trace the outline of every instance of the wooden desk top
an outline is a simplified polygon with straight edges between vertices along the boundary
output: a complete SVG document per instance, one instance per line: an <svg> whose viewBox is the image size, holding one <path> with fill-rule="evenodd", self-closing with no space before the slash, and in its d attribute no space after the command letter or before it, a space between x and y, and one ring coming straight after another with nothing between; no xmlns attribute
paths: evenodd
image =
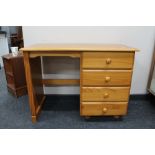
<svg viewBox="0 0 155 155"><path fill-rule="evenodd" d="M102 52L107 51L111 51L118 52L116 51L125 52L132 52L139 51L138 49L129 47L124 45L114 44L37 44L27 47L21 48L20 51L29 51L33 52L38 51L52 51L50 52L55 51L104 51Z"/></svg>

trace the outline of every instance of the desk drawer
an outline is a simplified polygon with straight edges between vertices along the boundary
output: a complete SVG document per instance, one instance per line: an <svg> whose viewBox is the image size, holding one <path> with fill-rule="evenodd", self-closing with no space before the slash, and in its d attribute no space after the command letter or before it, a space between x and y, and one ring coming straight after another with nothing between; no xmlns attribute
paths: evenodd
<svg viewBox="0 0 155 155"><path fill-rule="evenodd" d="M83 58L82 67L85 68L92 68L92 69L96 68L101 69L131 69L133 67L134 57L134 53L124 53L118 52L120 53L112 52L84 52L83 54Z"/></svg>
<svg viewBox="0 0 155 155"><path fill-rule="evenodd" d="M86 86L130 86L131 80L132 71L130 70L123 70L119 71L109 70L83 70L82 73L82 84Z"/></svg>
<svg viewBox="0 0 155 155"><path fill-rule="evenodd" d="M83 87L82 90L82 95L81 93L82 101L128 101L130 88L128 87Z"/></svg>
<svg viewBox="0 0 155 155"><path fill-rule="evenodd" d="M128 102L82 102L81 107L81 115L84 116L94 116L109 115L126 115L127 111L128 104L126 103Z"/></svg>
<svg viewBox="0 0 155 155"><path fill-rule="evenodd" d="M5 68L5 72L12 74L13 72L13 70L11 60L10 60L3 58L4 68Z"/></svg>

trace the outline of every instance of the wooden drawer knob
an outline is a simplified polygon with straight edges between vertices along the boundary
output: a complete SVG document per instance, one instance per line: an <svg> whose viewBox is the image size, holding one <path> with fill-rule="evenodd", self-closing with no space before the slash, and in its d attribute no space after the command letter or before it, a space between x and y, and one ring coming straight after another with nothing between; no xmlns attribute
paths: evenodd
<svg viewBox="0 0 155 155"><path fill-rule="evenodd" d="M112 79L110 77L105 77L105 82L108 82Z"/></svg>
<svg viewBox="0 0 155 155"><path fill-rule="evenodd" d="M110 58L107 58L106 60L106 64L111 64L111 62L112 62Z"/></svg>
<svg viewBox="0 0 155 155"><path fill-rule="evenodd" d="M109 96L109 94L108 93L104 93L104 98L108 98Z"/></svg>
<svg viewBox="0 0 155 155"><path fill-rule="evenodd" d="M105 107L102 109L103 113L106 113L108 109Z"/></svg>

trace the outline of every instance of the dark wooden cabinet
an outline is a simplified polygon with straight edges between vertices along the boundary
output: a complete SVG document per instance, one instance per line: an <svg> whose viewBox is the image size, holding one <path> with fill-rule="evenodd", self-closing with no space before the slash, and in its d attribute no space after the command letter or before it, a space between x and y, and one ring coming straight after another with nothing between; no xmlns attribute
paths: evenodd
<svg viewBox="0 0 155 155"><path fill-rule="evenodd" d="M8 91L10 92L17 97L24 95L27 93L27 89L25 76L25 72L23 60L23 56L20 54L17 56L12 56L12 54L8 54L3 56L2 57L4 65L5 72L7 84Z"/></svg>

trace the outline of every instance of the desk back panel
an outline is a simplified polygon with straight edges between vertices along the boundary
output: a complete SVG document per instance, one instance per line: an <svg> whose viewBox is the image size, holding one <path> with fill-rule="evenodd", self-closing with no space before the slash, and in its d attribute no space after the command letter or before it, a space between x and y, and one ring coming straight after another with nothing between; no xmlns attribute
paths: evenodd
<svg viewBox="0 0 155 155"><path fill-rule="evenodd" d="M50 84L48 86L47 82L49 82L51 78L55 80L49 83L53 83L52 82L54 83L60 79L71 79L75 81L79 80L80 78L80 58L66 57L67 56L60 57L56 56L52 57L43 56L42 59L43 79L46 79L46 85L44 85L44 94L79 94L79 83L77 88L77 86L66 86L68 85L61 86L62 82L58 82L61 84L57 87L50 86L52 85Z"/></svg>

